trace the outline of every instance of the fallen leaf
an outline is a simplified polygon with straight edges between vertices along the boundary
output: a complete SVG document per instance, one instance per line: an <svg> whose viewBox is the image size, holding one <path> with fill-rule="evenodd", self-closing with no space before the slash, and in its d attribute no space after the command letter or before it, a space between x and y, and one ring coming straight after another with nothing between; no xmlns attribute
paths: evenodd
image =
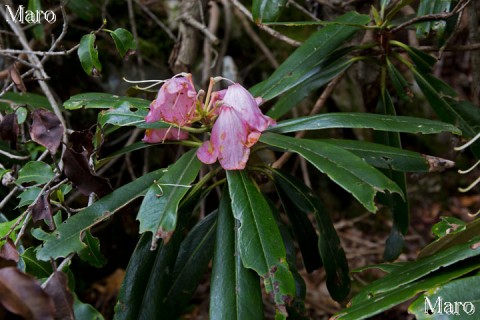
<svg viewBox="0 0 480 320"><path fill-rule="evenodd" d="M53 301L55 309L55 319L67 320L70 319L74 320L75 318L73 308L74 299L72 294L69 289L67 283L68 282L67 277L64 273L59 271L55 271L47 284L43 290L50 296Z"/></svg>
<svg viewBox="0 0 480 320"><path fill-rule="evenodd" d="M19 260L19 254L14 243L12 239L8 238L4 244L0 247L0 268L9 267L15 267L16 265Z"/></svg>
<svg viewBox="0 0 480 320"><path fill-rule="evenodd" d="M26 319L37 320L54 320L54 305L52 300L42 289L37 280L30 276L21 272L16 267L8 267L0 269L0 304L4 306L7 310Z"/></svg>
<svg viewBox="0 0 480 320"><path fill-rule="evenodd" d="M33 119L32 124L30 128L30 133L32 140L47 148L51 154L55 154L59 147L61 142L64 131L64 128L58 118L54 113L44 109L35 109L32 115Z"/></svg>

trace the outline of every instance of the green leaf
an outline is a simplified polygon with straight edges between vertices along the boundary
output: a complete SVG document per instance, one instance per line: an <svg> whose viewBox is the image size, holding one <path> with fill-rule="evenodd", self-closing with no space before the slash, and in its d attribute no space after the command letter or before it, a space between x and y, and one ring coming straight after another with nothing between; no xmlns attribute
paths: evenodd
<svg viewBox="0 0 480 320"><path fill-rule="evenodd" d="M261 23L266 22L276 21L278 19L286 4L287 0L253 0L252 9L252 15L255 23L257 24Z"/></svg>
<svg viewBox="0 0 480 320"><path fill-rule="evenodd" d="M366 15L361 15L355 12L350 12L334 20L340 24L332 24L326 26L312 35L282 63L268 79L260 83L250 90L254 96L261 96L264 100L269 100L277 96L302 83L306 75L326 57L361 29L357 26L350 26L344 24L366 24L370 21L370 17Z"/></svg>
<svg viewBox="0 0 480 320"><path fill-rule="evenodd" d="M55 176L50 166L42 161L30 161L22 167L19 171L17 182L18 184L34 182L37 184L43 184L49 182Z"/></svg>
<svg viewBox="0 0 480 320"><path fill-rule="evenodd" d="M18 125L19 124L23 124L25 121L28 115L28 111L27 109L23 107L20 107L16 109L15 112L17 116Z"/></svg>
<svg viewBox="0 0 480 320"><path fill-rule="evenodd" d="M173 125L160 121L153 123L145 123L145 118L148 113L148 109L139 109L136 111L130 111L131 106L129 102L125 102L120 105L114 109L110 110L101 111L98 116L98 123L103 127L106 123L111 124L117 126L134 126L140 128L168 128Z"/></svg>
<svg viewBox="0 0 480 320"><path fill-rule="evenodd" d="M43 96L33 93L7 92L1 96L0 107L1 110L6 110L6 108L16 105L28 105L34 108L45 108L51 110L53 110L47 98Z"/></svg>
<svg viewBox="0 0 480 320"><path fill-rule="evenodd" d="M36 258L35 254L35 250L33 247L29 247L21 254L21 258L24 262L25 266L25 272L34 276L38 279L48 278L53 271L52 264L49 262L44 261L40 261Z"/></svg>
<svg viewBox="0 0 480 320"><path fill-rule="evenodd" d="M448 0L421 0L417 12L418 17L426 15L441 13L445 13L450 12L451 6L452 1ZM438 32L443 34L446 24L445 20L439 20L437 21L430 21L422 22L417 25L417 37L422 38L427 37L430 33L432 29Z"/></svg>
<svg viewBox="0 0 480 320"><path fill-rule="evenodd" d="M295 297L295 283L286 260L286 253L281 236L268 204L264 197L244 171L227 171L227 176L229 191L232 202L232 209L234 217L240 222L237 241L242 261L245 268L253 269L257 274L263 278L266 292L272 294L278 312L286 315L285 305Z"/></svg>
<svg viewBox="0 0 480 320"><path fill-rule="evenodd" d="M291 202L296 207L297 212L314 213L317 222L319 233L318 240L310 242L310 246L316 242L324 265L327 278L327 287L333 299L337 301L341 301L345 299L349 293L350 289L349 267L346 256L332 222L319 200L310 189L298 181L278 171L274 171L275 183L283 189L282 202L284 201L285 197L289 197ZM309 228L305 228L304 232L308 232Z"/></svg>
<svg viewBox="0 0 480 320"><path fill-rule="evenodd" d="M465 113L465 110L460 108L451 100L447 100L433 85L431 78L435 78L432 76L424 75L413 67L412 71L419 86L432 108L442 121L443 121L457 125L461 129L464 136L471 138L475 136L478 132L478 123L472 123L469 117L469 113ZM480 152L475 152L476 156L480 155ZM478 111L476 116L478 119Z"/></svg>
<svg viewBox="0 0 480 320"><path fill-rule="evenodd" d="M480 219L475 219L467 224L464 230L458 232L454 232L446 235L436 241L432 242L422 249L418 255L418 258L422 258L433 255L440 251L445 250L459 244L465 243L469 241L480 233Z"/></svg>
<svg viewBox="0 0 480 320"><path fill-rule="evenodd" d="M346 70L351 66L354 61L353 59L344 59L340 57L336 57L339 58L328 64L327 64L316 67L306 75L304 81L300 84L292 88L286 93L271 107L267 113L267 115L273 118L279 118L295 107L299 103L309 95L313 91L321 87Z"/></svg>
<svg viewBox="0 0 480 320"><path fill-rule="evenodd" d="M263 319L263 306L259 280L257 275L251 270L247 269L243 266L239 251L238 243L240 222L234 219L231 207L231 200L226 187L221 197L217 220L217 227L213 262L211 279L210 300L210 309L209 311L210 319L229 319L233 320L250 319L254 320L259 319Z"/></svg>
<svg viewBox="0 0 480 320"><path fill-rule="evenodd" d="M412 86L408 82L400 72L391 61L387 56L386 60L387 64L387 69L389 77L394 88L399 97L406 102L411 101L411 97L413 94L410 88Z"/></svg>
<svg viewBox="0 0 480 320"><path fill-rule="evenodd" d="M28 188L21 193L20 194L17 198L21 199L20 200L19 203L16 208L20 208L31 204L37 197L40 193L42 189L43 188L33 186Z"/></svg>
<svg viewBox="0 0 480 320"><path fill-rule="evenodd" d="M480 253L478 246L480 238L476 237L470 241L460 244L439 252L434 255L422 258L405 265L397 271L391 273L363 288L351 301L352 305L362 304L369 300L374 299L381 294L389 292L396 292L400 288L442 268L445 268L468 258L478 256Z"/></svg>
<svg viewBox="0 0 480 320"><path fill-rule="evenodd" d="M196 149L193 149L186 153L166 170L162 178L156 181L149 189L142 203L137 216L140 223L140 233L151 232L154 234L154 242L152 242L152 250L156 244L156 239L163 238L167 242L175 229L177 221L177 217L178 205L191 186L191 184L197 176L201 166L201 164L196 155Z"/></svg>
<svg viewBox="0 0 480 320"><path fill-rule="evenodd" d="M405 116L393 116L364 113L327 113L318 115L311 116L292 119L279 122L276 126L271 127L266 131L278 133L285 133L306 130L315 130L333 128L368 128L376 130L398 132L432 134L446 131L458 134L462 133L459 129L450 124L432 120Z"/></svg>
<svg viewBox="0 0 480 320"><path fill-rule="evenodd" d="M64 103L64 107L68 110L73 110L82 108L107 109L115 109L121 106L127 105L130 108L146 109L150 106L150 101L144 99L131 97L119 96L111 94L105 93L83 93L71 97L66 101Z"/></svg>
<svg viewBox="0 0 480 320"><path fill-rule="evenodd" d="M16 222L18 219L18 217L10 221L0 212L0 238L4 238L7 233L9 233L12 227ZM16 235L14 231L12 234L11 232L10 238L12 238L12 240L16 240ZM19 223L15 229L15 231L20 229L21 227Z"/></svg>
<svg viewBox="0 0 480 320"><path fill-rule="evenodd" d="M78 298L75 293L73 293L74 299L74 303L73 307L75 319L78 320L104 320L104 319L103 315L92 306L89 304L81 302Z"/></svg>
<svg viewBox="0 0 480 320"><path fill-rule="evenodd" d="M407 197L403 198L394 194L386 194L379 197L379 201L390 207L392 213L393 223L389 237L387 239L383 257L387 261L393 261L400 255L404 247L405 242L404 237L408 230L409 222L409 206ZM381 85L381 94L377 104L377 112L381 114L395 116L396 112L395 107L388 91L386 89L386 85ZM383 132L375 131L375 140L380 143L389 146L402 149L400 134L397 132ZM397 184L401 189L403 194L407 195L406 179L405 174L388 168L383 170L385 175Z"/></svg>
<svg viewBox="0 0 480 320"><path fill-rule="evenodd" d="M319 241L315 230L308 216L309 213L313 213L315 209L309 200L313 196L308 188L301 186L299 181L285 172L273 170L275 185L281 201L289 220L303 258L304 264L308 273L312 272L322 266L322 260L319 253L318 248L315 244Z"/></svg>
<svg viewBox="0 0 480 320"><path fill-rule="evenodd" d="M144 195L153 182L162 176L164 169L160 169L149 173L119 188L71 217L59 226L54 232L44 235L41 240L44 240L44 244L37 250L37 259L48 261L52 258L64 257L73 252L79 252L85 248L86 244L82 242L82 234L93 226L107 219L113 214L120 209L137 198Z"/></svg>
<svg viewBox="0 0 480 320"><path fill-rule="evenodd" d="M96 36L92 33L83 36L80 41L80 44L77 53L83 69L88 75L92 76L97 76L102 71L102 66L98 58L98 52L95 46L95 42Z"/></svg>
<svg viewBox="0 0 480 320"><path fill-rule="evenodd" d="M84 261L97 268L103 267L107 262L106 258L102 254L100 250L100 243L98 239L91 234L90 230L85 230L83 241L87 246L78 253L80 258Z"/></svg>
<svg viewBox="0 0 480 320"><path fill-rule="evenodd" d="M390 291L371 297L370 300L364 301L354 304L335 315L332 319L339 320L359 320L368 318L380 313L408 300L431 288L445 283L479 268L479 259L470 263L460 264L448 269L444 269L434 274L430 277L424 278L416 282L412 282Z"/></svg>
<svg viewBox="0 0 480 320"><path fill-rule="evenodd" d="M447 217L440 217L441 221L432 226L432 233L433 233L435 237L440 238L446 236L446 235L456 233L465 230L467 223L459 219L454 217L450 217L446 216Z"/></svg>
<svg viewBox="0 0 480 320"><path fill-rule="evenodd" d="M163 300L165 305L162 309L165 313L172 317L179 316L183 310L188 304L204 274L213 255L216 230L217 215L215 211L195 225L181 244L172 274L172 282L166 295Z"/></svg>
<svg viewBox="0 0 480 320"><path fill-rule="evenodd" d="M151 233L147 233L142 235L132 256L128 265L123 283L119 293L118 301L115 307L115 315L114 319L119 320L142 319L178 319L175 315L171 317L163 312L164 299L173 280L171 276L174 268L181 242L184 238L185 234L185 229L194 208L197 204L202 195L202 192L195 192L191 197L192 200L187 204L182 204L179 211L177 228L170 241L166 244L160 240L156 251L150 250L152 241L156 241ZM151 302L156 300L156 304Z"/></svg>
<svg viewBox="0 0 480 320"><path fill-rule="evenodd" d="M363 160L352 153L346 150L325 142L292 138L280 135L270 133L262 134L261 141L269 145L297 153L313 164L317 169L326 174L336 183L352 194L355 198L371 212L376 212L376 207L374 201L375 196L378 191L383 191L396 192L403 196L401 189L393 182L376 169L363 161Z"/></svg>
<svg viewBox="0 0 480 320"><path fill-rule="evenodd" d="M126 55L129 50L134 50L136 47L133 36L128 30L122 28L118 28L112 32L110 32L110 35L113 39L115 43L117 49L119 53L122 58Z"/></svg>
<svg viewBox="0 0 480 320"><path fill-rule="evenodd" d="M45 34L43 25L40 23L34 25L31 29L35 39L43 43L45 43ZM42 11L41 5L41 1L39 0L29 0L27 9L36 13L37 12Z"/></svg>
<svg viewBox="0 0 480 320"><path fill-rule="evenodd" d="M430 167L425 156L416 152L407 150L365 141L338 139L329 139L327 140L318 140L323 142L332 144L345 149L353 153L363 159L368 163L378 168L386 169L390 169L403 172L430 172Z"/></svg>
<svg viewBox="0 0 480 320"><path fill-rule="evenodd" d="M473 276L452 281L444 285L434 287L430 289L422 295L409 306L408 310L410 314L414 314L417 320L422 320L443 318L460 319L471 319L471 318L480 304L480 276ZM458 308L458 313L455 311L457 302L462 303ZM466 305L462 304L470 302L472 306ZM449 308L448 302L453 306ZM428 313L429 309L432 313Z"/></svg>

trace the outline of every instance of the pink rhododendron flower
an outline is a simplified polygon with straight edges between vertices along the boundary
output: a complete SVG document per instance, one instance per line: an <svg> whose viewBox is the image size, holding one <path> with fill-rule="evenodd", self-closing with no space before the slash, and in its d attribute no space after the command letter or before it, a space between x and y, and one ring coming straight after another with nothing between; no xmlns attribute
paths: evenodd
<svg viewBox="0 0 480 320"><path fill-rule="evenodd" d="M267 116L263 115L259 107L260 100L256 99L244 88L240 84L235 84L228 87L223 98L219 103L221 105L218 109L218 117L212 129L210 141L204 142L197 152L199 160L207 164L213 163L218 159L222 167L227 170L239 170L244 169L248 160L250 152L250 147L254 145L260 137L261 133L270 125L274 125L275 121Z"/></svg>
<svg viewBox="0 0 480 320"><path fill-rule="evenodd" d="M169 80L160 88L156 99L150 105L150 109L145 119L145 123L151 123L159 121L169 122L177 126L189 126L196 114L196 98L197 94L194 87L191 75L189 74L184 77L173 78ZM165 140L182 140L188 138L188 133L177 128L169 129L148 129L142 141L150 143L161 142Z"/></svg>

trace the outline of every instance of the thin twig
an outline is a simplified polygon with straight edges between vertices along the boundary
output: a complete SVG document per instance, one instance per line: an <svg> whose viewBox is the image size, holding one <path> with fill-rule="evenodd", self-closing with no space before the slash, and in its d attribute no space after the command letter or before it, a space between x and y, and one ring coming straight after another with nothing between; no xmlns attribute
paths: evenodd
<svg viewBox="0 0 480 320"><path fill-rule="evenodd" d="M39 80L38 82L42 90L49 102L55 114L58 118L65 129L66 127L66 123L58 105L51 90L45 81ZM0 13L6 20L12 30L16 35L22 46L26 51L32 51L30 46L26 38L25 34L18 24L11 19L6 19L6 13L4 8L0 6ZM38 69L33 72L35 76L40 79L44 79L49 78L45 71L42 64L37 55L27 53L29 61L37 67ZM66 132L64 132L63 137L64 143L67 143L68 139Z"/></svg>
<svg viewBox="0 0 480 320"><path fill-rule="evenodd" d="M306 15L310 18L315 21L320 21L320 19L319 19L314 15L302 6L295 1L293 0L288 0L287 5L286 4L287 8L290 4L292 5L297 9Z"/></svg>
<svg viewBox="0 0 480 320"><path fill-rule="evenodd" d="M195 28L204 34L205 37L213 44L217 44L219 43L219 39L207 29L209 28L203 24L199 22L193 17L189 14L185 12L180 18L182 21L191 26Z"/></svg>
<svg viewBox="0 0 480 320"><path fill-rule="evenodd" d="M1 154L12 159L19 160L26 160L30 158L30 156L18 156L10 153L6 151L0 149L0 154Z"/></svg>
<svg viewBox="0 0 480 320"><path fill-rule="evenodd" d="M262 24L258 24L257 26L262 30L266 32L272 36L282 41L287 43L292 46L297 47L301 46L301 42L299 42L290 38L271 28ZM231 0L232 4L244 14L250 21L254 22L253 19L252 15L249 10L245 7L237 0Z"/></svg>
<svg viewBox="0 0 480 320"><path fill-rule="evenodd" d="M267 59L274 68L278 68L279 64L273 54L270 50L264 43L253 29L250 24L242 13L237 9L235 10L234 11L235 15L239 18L243 26L245 31L252 40L259 48L263 53Z"/></svg>
<svg viewBox="0 0 480 320"><path fill-rule="evenodd" d="M434 14L430 14L413 18L399 25L391 30L392 34L399 31L409 26L420 22L440 20L445 20L449 18L462 11L471 0L461 0L455 7L451 12L439 13Z"/></svg>
<svg viewBox="0 0 480 320"><path fill-rule="evenodd" d="M168 36L171 39L175 42L177 40L175 36L169 28L164 24L158 18L152 11L138 0L135 0L135 3L152 19Z"/></svg>
<svg viewBox="0 0 480 320"><path fill-rule="evenodd" d="M75 254L71 253L64 259L56 269L56 271L62 271L66 266L67 268L67 264L69 264L74 255ZM41 285L42 289L44 289L51 280L53 277L55 273L52 273Z"/></svg>

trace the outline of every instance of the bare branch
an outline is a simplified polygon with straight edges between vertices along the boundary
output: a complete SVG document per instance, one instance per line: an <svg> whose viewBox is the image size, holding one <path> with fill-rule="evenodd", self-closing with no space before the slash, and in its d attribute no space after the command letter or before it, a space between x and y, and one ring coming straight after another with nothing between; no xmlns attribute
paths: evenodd
<svg viewBox="0 0 480 320"><path fill-rule="evenodd" d="M262 24L258 24L257 26L262 30L274 37L291 45L291 46L298 47L302 44L299 42L290 38L271 28ZM232 4L244 14L250 21L254 22L251 14L248 9L243 6L238 0L231 0Z"/></svg>

